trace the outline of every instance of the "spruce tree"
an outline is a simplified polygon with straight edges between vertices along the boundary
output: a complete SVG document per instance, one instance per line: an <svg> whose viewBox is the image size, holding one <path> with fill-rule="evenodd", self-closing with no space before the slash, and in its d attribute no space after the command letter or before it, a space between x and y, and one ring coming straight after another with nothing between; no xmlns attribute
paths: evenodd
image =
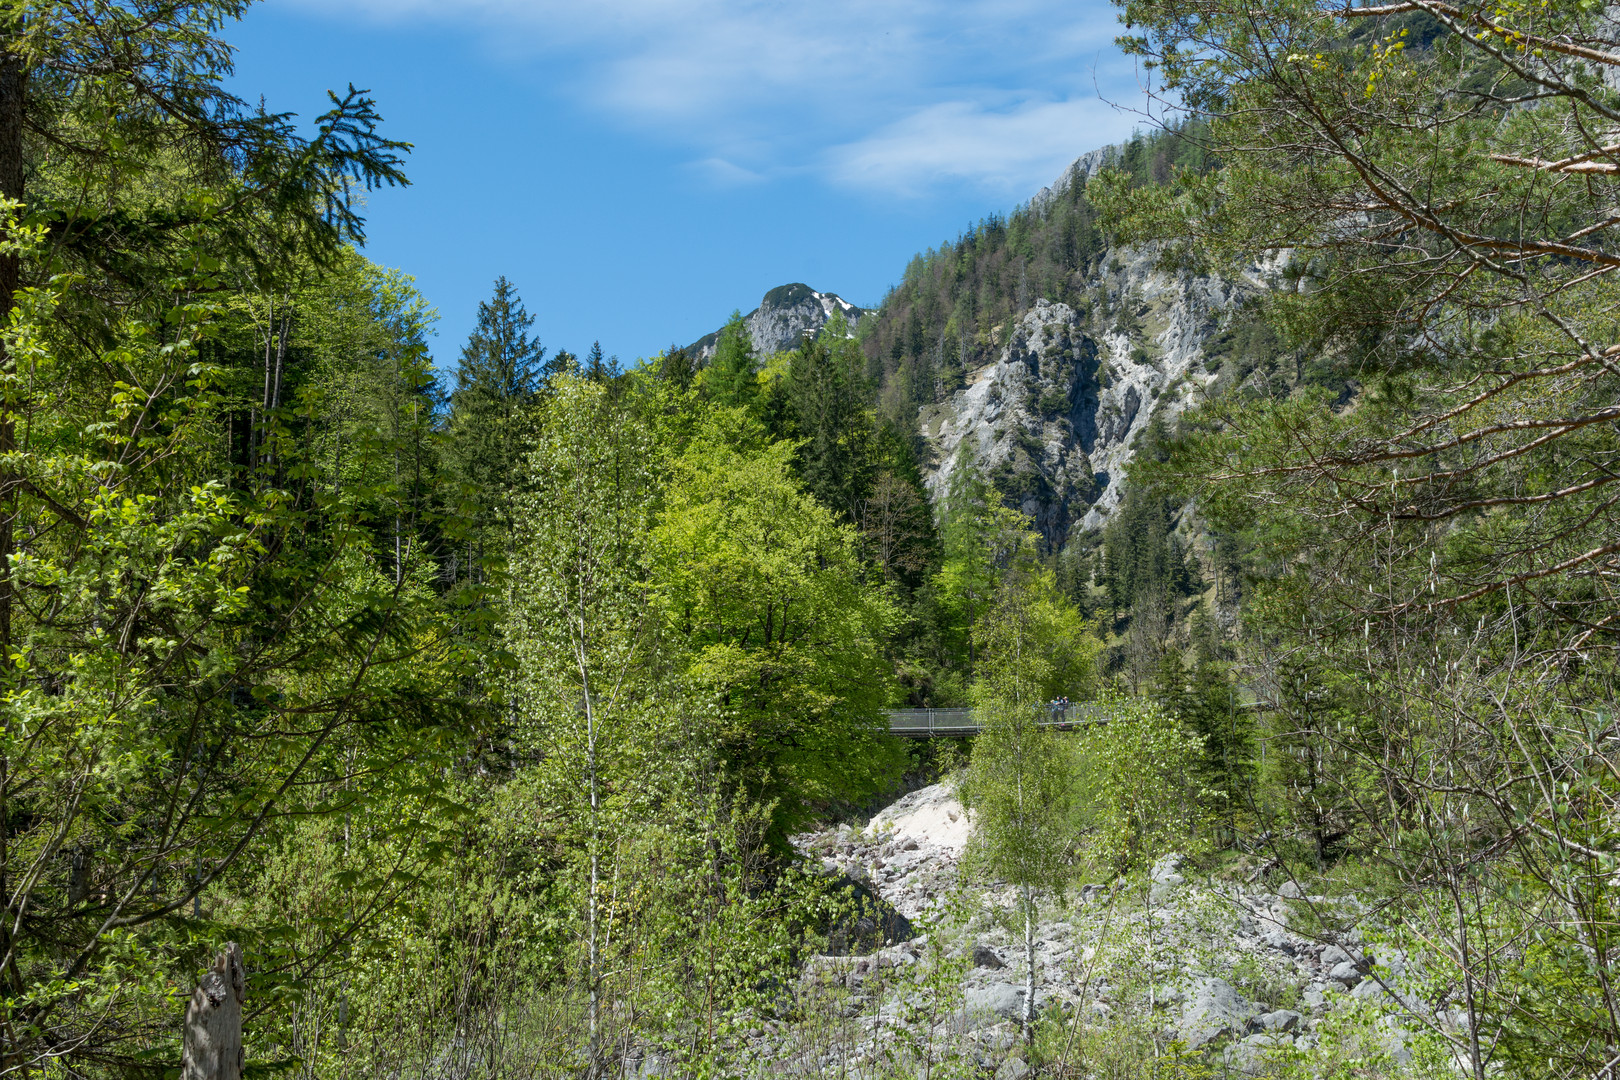
<svg viewBox="0 0 1620 1080"><path fill-rule="evenodd" d="M836 313L817 337L806 342L794 356L787 382L787 393L797 433L804 441L800 451L800 471L806 485L821 501L854 521L876 475L871 450L873 423L867 406L868 392L864 377L864 358L859 346L847 338L847 323Z"/></svg>
<svg viewBox="0 0 1620 1080"><path fill-rule="evenodd" d="M593 382L606 383L612 382L622 374L617 356L605 357L599 340L593 342L584 364L583 375Z"/></svg>
<svg viewBox="0 0 1620 1080"><path fill-rule="evenodd" d="M462 352L456 372L449 424L449 456L452 468L476 508L475 524L482 529L494 524L509 530L512 522L512 476L530 441L526 413L538 394L545 349L529 332L535 318L527 312L514 286L503 276L496 280L492 300L480 303L477 324Z"/></svg>
<svg viewBox="0 0 1620 1080"><path fill-rule="evenodd" d="M581 374L581 367L577 356L565 349L560 349L541 365L541 383L548 385L560 377L576 377Z"/></svg>
<svg viewBox="0 0 1620 1080"><path fill-rule="evenodd" d="M720 331L716 348L704 380L704 385L711 398L721 404L732 407L750 408L757 402L759 390L755 374L755 359L751 336L741 312L734 310L724 328Z"/></svg>

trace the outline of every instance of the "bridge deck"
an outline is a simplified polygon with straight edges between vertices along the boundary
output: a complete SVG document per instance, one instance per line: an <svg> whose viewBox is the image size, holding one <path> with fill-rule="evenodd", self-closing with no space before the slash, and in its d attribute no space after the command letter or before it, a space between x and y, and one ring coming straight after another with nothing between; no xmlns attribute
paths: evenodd
<svg viewBox="0 0 1620 1080"><path fill-rule="evenodd" d="M968 737L979 733L984 726L975 719L972 708L952 708L891 710L888 714L890 732L901 737L918 738L945 737ZM1106 722L1106 718L1090 707L1071 705L1066 708L1043 708L1037 724L1067 730L1086 724Z"/></svg>

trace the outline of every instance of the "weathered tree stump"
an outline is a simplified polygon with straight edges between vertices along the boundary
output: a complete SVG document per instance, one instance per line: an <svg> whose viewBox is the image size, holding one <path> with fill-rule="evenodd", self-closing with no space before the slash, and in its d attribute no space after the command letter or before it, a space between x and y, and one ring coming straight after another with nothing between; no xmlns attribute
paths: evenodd
<svg viewBox="0 0 1620 1080"><path fill-rule="evenodd" d="M241 1080L244 1058L242 1039L242 1006L245 996L245 970L239 946L235 942L227 944L211 969L202 976L188 1006L185 1021L181 1080Z"/></svg>

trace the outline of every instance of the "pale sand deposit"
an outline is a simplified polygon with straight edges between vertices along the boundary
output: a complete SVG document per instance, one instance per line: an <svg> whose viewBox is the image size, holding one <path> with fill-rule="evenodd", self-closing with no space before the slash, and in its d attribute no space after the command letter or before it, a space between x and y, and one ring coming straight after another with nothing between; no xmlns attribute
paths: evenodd
<svg viewBox="0 0 1620 1080"><path fill-rule="evenodd" d="M940 849L958 857L966 845L970 830L969 816L963 809L950 784L941 782L912 792L878 813L863 831L869 839L885 834L897 841L909 839Z"/></svg>

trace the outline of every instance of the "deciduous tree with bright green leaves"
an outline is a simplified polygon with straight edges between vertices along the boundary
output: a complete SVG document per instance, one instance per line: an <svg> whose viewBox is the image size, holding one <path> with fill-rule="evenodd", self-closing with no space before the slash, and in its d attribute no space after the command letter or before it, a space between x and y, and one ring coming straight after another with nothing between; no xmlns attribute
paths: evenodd
<svg viewBox="0 0 1620 1080"><path fill-rule="evenodd" d="M1030 1039L1034 1016L1038 906L1044 894L1062 893L1072 873L1067 857L1074 839L1070 809L1073 792L1073 765L1051 720L1050 700L1062 694L1077 699L1090 696L1097 679L1095 661L1102 644L1088 631L1076 608L1058 591L1053 574L1034 557L1035 538L1025 532L1022 546L997 586L994 602L974 629L981 648L977 679L971 691L976 716L982 727L959 791L974 820L965 863L986 878L1005 881L1018 890L1018 913L1025 954L1024 1033Z"/></svg>
<svg viewBox="0 0 1620 1080"><path fill-rule="evenodd" d="M626 411L615 407L601 384L564 376L555 381L528 467L524 493L517 503L518 539L512 562L507 643L515 657L514 696L519 738L535 761L533 772L542 782L542 805L554 816L561 837L580 852L588 1042L585 1066L594 1077L603 1067L603 994L605 940L608 934L603 891L604 864L611 866L625 795L618 785L631 779L630 756L655 750L663 733L655 722L663 705L657 627L648 604L646 565L656 492L649 441Z"/></svg>
<svg viewBox="0 0 1620 1080"><path fill-rule="evenodd" d="M892 669L883 652L897 613L881 581L868 579L854 530L805 490L793 473L794 444L765 442L756 428L750 436L712 418L699 429L675 463L652 542L657 603L668 631L685 643L689 678L718 696L726 713L721 746L738 780L759 799L778 803L778 838L819 802L865 798L897 775L902 753L888 734L883 710L891 695Z"/></svg>

